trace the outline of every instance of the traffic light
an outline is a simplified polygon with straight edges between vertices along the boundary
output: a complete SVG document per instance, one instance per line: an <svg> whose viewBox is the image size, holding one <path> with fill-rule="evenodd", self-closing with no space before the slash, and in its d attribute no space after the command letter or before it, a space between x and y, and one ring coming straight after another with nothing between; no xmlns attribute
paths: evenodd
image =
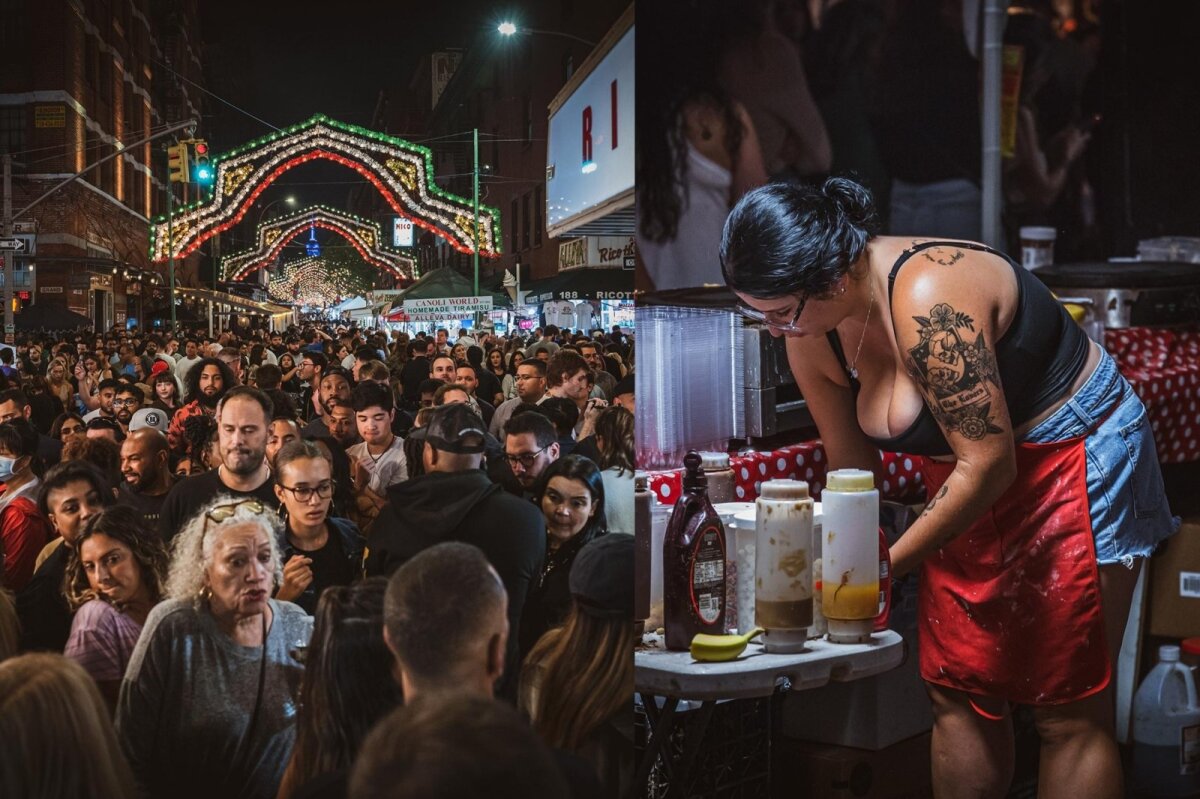
<svg viewBox="0 0 1200 799"><path fill-rule="evenodd" d="M170 182L186 183L190 181L188 162L188 146L186 141L167 147L169 174Z"/></svg>
<svg viewBox="0 0 1200 799"><path fill-rule="evenodd" d="M211 185L215 172L210 160L209 148L205 140L192 140L190 158L192 165L192 182L203 185Z"/></svg>

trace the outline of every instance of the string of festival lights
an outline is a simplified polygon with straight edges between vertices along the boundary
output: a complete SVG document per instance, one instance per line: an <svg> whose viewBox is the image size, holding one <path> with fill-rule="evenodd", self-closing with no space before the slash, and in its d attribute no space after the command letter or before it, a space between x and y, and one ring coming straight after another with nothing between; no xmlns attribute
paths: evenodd
<svg viewBox="0 0 1200 799"><path fill-rule="evenodd" d="M372 289L372 283L369 266L361 260L335 254L326 254L318 257L307 257L285 263L271 278L268 288L271 296L289 300L304 306L319 307L337 304L347 297L364 295Z"/></svg>
<svg viewBox="0 0 1200 799"><path fill-rule="evenodd" d="M433 182L432 150L390 136L316 115L305 122L260 138L212 159L217 171L211 195L183 208L168 222L164 215L155 219L151 227L151 259L159 263L171 257L182 258L195 251L203 241L239 223L263 191L281 175L296 166L319 158L334 161L358 172L376 188L396 213L410 218L415 224L444 238L459 252L474 253L472 201L441 189ZM498 209L479 205L479 255L494 257L500 254Z"/></svg>

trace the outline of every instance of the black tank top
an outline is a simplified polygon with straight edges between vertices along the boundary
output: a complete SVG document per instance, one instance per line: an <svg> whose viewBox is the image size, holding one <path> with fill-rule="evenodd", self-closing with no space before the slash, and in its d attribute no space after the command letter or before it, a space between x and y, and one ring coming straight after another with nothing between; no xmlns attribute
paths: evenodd
<svg viewBox="0 0 1200 799"><path fill-rule="evenodd" d="M1030 272L1005 255L983 245L961 242L931 241L919 244L907 250L897 259L889 275L888 290L889 312L896 277L903 264L914 254L929 247L946 245L990 253L1004 258L1013 268L1018 282L1017 310L1007 331L995 345L1000 376L1013 426L1018 426L1037 416L1066 393L1084 367L1088 355L1089 339L1045 286ZM868 438L884 451L933 456L949 455L953 452L928 407L923 405L919 416L907 430L893 438ZM835 329L826 334L835 355L848 377L856 409L861 383L851 374L841 342Z"/></svg>

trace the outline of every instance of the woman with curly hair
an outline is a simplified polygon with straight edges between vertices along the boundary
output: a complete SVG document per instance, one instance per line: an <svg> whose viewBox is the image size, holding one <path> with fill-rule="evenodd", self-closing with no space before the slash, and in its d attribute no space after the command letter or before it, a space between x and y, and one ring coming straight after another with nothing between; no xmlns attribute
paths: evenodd
<svg viewBox="0 0 1200 799"><path fill-rule="evenodd" d="M298 606L270 598L282 574L278 541L283 527L277 515L256 498L221 495L199 510L175 537L164 599L150 613L127 668L117 707L117 732L141 790L151 796L274 797L295 740L295 708L303 669L295 650L307 646L312 621ZM196 724L196 709L203 709L204 724Z"/></svg>
<svg viewBox="0 0 1200 799"><path fill-rule="evenodd" d="M344 795L348 772L368 731L394 708L402 704L402 691L393 673L394 659L383 638L384 597L388 582L384 577L372 577L351 586L337 586L324 590L317 605L312 637L307 652L305 673L300 687L302 699L297 719L296 743L277 798L284 799L302 793L308 797L340 785L339 795Z"/></svg>
<svg viewBox="0 0 1200 799"><path fill-rule="evenodd" d="M75 614L64 654L78 662L95 680L110 709L115 709L121 679L150 610L162 598L167 569L167 553L160 537L144 525L142 514L130 506L118 505L106 509L90 520L73 549L68 563L65 582L65 596Z"/></svg>

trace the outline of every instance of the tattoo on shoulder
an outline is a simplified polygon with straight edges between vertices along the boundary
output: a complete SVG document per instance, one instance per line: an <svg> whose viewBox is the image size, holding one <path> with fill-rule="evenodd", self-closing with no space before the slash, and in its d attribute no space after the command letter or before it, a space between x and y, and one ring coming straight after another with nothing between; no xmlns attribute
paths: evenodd
<svg viewBox="0 0 1200 799"><path fill-rule="evenodd" d="M939 247L935 247L921 251L921 255L927 260L943 266L950 266L956 263L964 257L964 253L960 250L955 250L951 251L945 248Z"/></svg>
<svg viewBox="0 0 1200 799"><path fill-rule="evenodd" d="M914 316L920 338L918 344L908 350L907 364L910 374L926 395L935 418L946 431L958 433L970 440L982 440L986 435L1004 432L996 424L991 410L993 395L987 384L999 386L998 368L994 354L989 348L982 333L975 334L974 319L944 303L933 307L928 316Z"/></svg>

